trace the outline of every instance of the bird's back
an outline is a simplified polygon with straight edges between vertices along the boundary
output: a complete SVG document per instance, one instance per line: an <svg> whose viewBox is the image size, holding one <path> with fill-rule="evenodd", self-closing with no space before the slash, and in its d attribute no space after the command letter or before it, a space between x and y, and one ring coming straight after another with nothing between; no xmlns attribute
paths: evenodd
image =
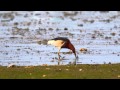
<svg viewBox="0 0 120 90"><path fill-rule="evenodd" d="M54 46L63 48L67 48L66 45L69 41L70 42L68 38L64 37L58 37L53 39L52 39L48 41L48 44L54 45Z"/></svg>
<svg viewBox="0 0 120 90"><path fill-rule="evenodd" d="M50 40L56 40L54 41L58 40L69 41L69 39L65 37L58 37Z"/></svg>

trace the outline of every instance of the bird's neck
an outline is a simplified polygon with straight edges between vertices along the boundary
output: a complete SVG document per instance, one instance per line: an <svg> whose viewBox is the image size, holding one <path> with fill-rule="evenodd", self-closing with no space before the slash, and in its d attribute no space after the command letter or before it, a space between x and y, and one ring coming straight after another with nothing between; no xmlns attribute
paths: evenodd
<svg viewBox="0 0 120 90"><path fill-rule="evenodd" d="M72 50L72 51L75 55L76 58L76 54L75 47L73 46L74 45L70 43L68 46L68 48Z"/></svg>

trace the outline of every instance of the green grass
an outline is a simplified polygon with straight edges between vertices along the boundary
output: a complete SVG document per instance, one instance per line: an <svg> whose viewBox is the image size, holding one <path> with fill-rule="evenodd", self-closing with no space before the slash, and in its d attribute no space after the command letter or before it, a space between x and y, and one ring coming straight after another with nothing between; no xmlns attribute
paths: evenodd
<svg viewBox="0 0 120 90"><path fill-rule="evenodd" d="M98 65L82 64L80 65L75 66L73 65L66 65L62 66L64 65L56 66L36 66L28 68L25 68L25 66L19 66L8 68L5 66L0 66L0 79L119 79L120 77L120 64L108 64Z"/></svg>

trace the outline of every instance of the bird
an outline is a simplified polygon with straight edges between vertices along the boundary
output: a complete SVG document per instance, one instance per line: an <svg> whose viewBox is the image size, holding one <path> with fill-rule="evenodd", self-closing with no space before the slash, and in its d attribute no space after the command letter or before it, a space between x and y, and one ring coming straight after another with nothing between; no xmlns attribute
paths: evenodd
<svg viewBox="0 0 120 90"><path fill-rule="evenodd" d="M74 46L71 42L67 37L59 37L52 39L48 40L47 44L50 45L52 45L58 48L58 57L60 61L60 51L63 47L64 48L70 49L74 54L76 59L77 58L79 57L76 55L76 51Z"/></svg>

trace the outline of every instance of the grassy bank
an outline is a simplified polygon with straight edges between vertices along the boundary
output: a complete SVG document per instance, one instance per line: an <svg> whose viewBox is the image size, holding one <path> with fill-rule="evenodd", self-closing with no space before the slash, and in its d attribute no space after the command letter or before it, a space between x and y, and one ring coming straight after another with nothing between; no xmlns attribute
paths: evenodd
<svg viewBox="0 0 120 90"><path fill-rule="evenodd" d="M86 65L79 65L75 66L73 65L57 66L29 66L30 67L26 66L19 66L7 68L6 66L0 66L0 79L119 79L120 77L120 64L111 64L95 65L90 65L84 64Z"/></svg>

